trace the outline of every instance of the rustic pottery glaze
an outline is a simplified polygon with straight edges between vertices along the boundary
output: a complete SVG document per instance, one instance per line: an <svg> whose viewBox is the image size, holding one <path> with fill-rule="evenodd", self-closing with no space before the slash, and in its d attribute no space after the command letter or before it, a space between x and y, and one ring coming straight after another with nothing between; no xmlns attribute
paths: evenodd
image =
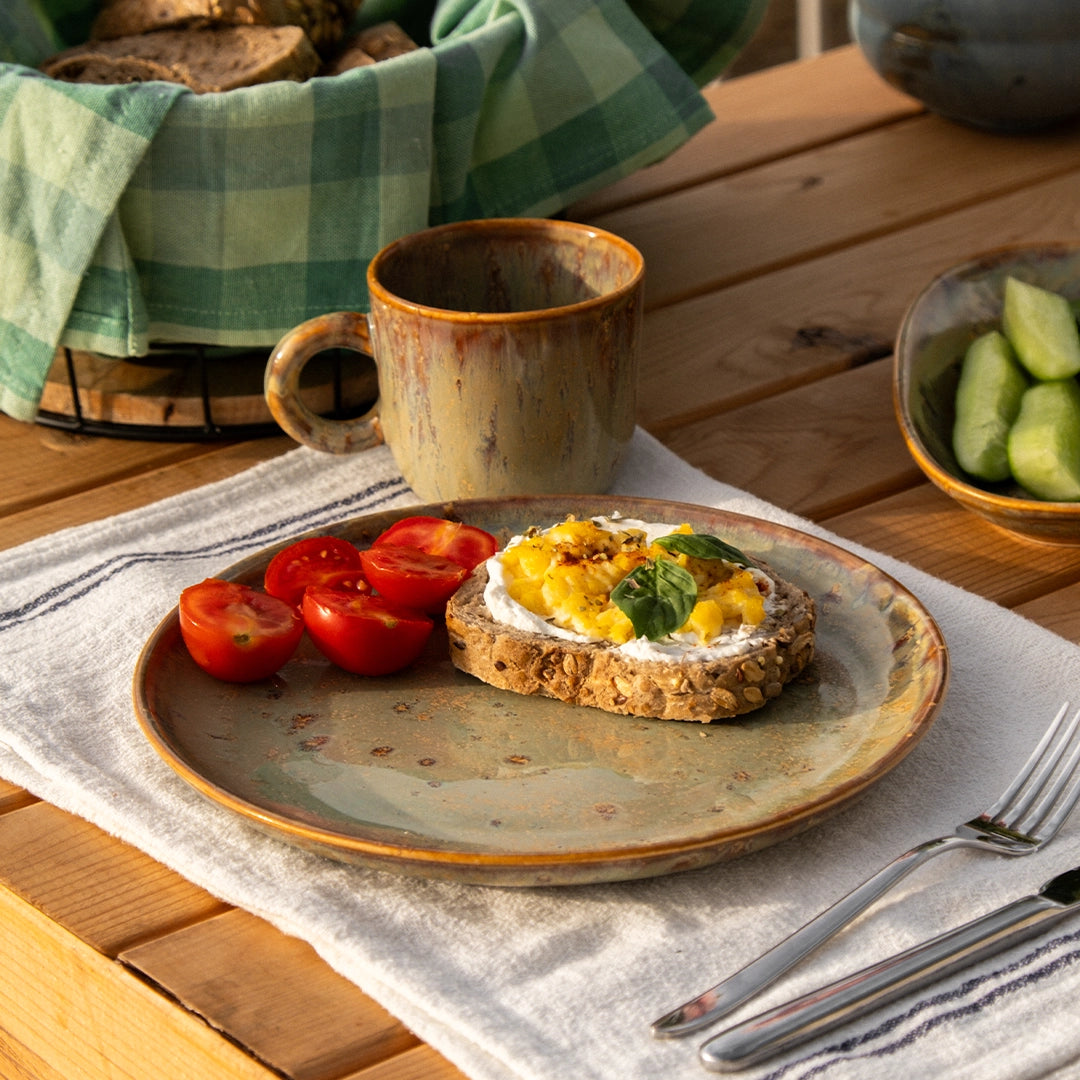
<svg viewBox="0 0 1080 1080"><path fill-rule="evenodd" d="M913 595L884 572L838 546L781 525L711 508L632 497L549 496L451 502L378 513L340 523L333 531L363 548L404 514L434 513L480 525L502 542L532 525L611 512L651 521L682 522L724 538L807 589L819 609L814 660L805 673L760 710L738 719L703 724L625 716L495 689L454 668L444 628L439 626L417 664L388 677L359 679L333 666L307 641L273 679L253 684L225 684L198 669L182 643L175 608L153 633L142 652L134 678L134 706L143 731L164 760L201 794L287 842L342 861L409 875L499 886L553 886L637 879L698 868L754 852L819 825L890 772L931 728L947 692L950 666L946 644L934 620ZM261 583L268 561L284 543L220 572L230 579Z"/></svg>
<svg viewBox="0 0 1080 1080"><path fill-rule="evenodd" d="M951 436L955 415L954 401L962 358L970 342L982 332L1000 325L1005 280L1010 274L1073 299L1080 299L1080 248L1063 245L1024 245L994 250L974 257L941 273L917 296L902 320L895 354L894 401L900 428L911 454L928 478L957 502L1000 527L1035 541L1066 545L1080 545L1080 503L1038 501L1010 482L989 485L963 472L952 451Z"/></svg>
<svg viewBox="0 0 1080 1080"><path fill-rule="evenodd" d="M626 240L581 224L535 219L494 219L445 225L399 239L378 252L367 271L371 315L340 311L307 321L284 337L268 362L265 390L273 416L296 440L328 452L348 452L386 441L409 484L424 498L437 499L565 492L605 492L634 429L644 267L642 256ZM311 356L330 347L345 347L375 356L380 398L368 415L348 423L321 419L304 406L296 392L300 371Z"/></svg>
<svg viewBox="0 0 1080 1080"><path fill-rule="evenodd" d="M889 82L942 115L980 127L1002 131L1018 131L1040 128L1080 115L1080 2L1071 0L849 0L850 32L872 66Z"/></svg>

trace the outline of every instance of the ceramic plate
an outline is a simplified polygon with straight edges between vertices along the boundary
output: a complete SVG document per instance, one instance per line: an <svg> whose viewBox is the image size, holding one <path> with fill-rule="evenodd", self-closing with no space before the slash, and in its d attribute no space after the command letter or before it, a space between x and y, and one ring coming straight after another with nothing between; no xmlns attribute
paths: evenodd
<svg viewBox="0 0 1080 1080"><path fill-rule="evenodd" d="M527 527L612 511L644 520L692 524L767 562L814 597L818 611L816 658L805 673L763 709L743 719L703 724L627 717L497 690L453 669L441 627L420 662L393 677L353 677L322 659L306 638L294 658L270 681L242 686L215 681L195 666L182 643L175 608L150 637L138 662L133 686L137 717L148 739L167 762L202 794L285 840L340 860L401 873L504 886L558 885L639 878L705 866L767 846L809 828L854 799L896 765L928 730L942 703L948 680L948 654L939 629L917 600L887 574L835 546L788 528L734 514L665 501L595 496L474 501L382 513L346 522L332 531L364 546L395 519L417 512L457 518L487 528L503 541ZM223 576L258 584L275 547L225 570Z"/></svg>

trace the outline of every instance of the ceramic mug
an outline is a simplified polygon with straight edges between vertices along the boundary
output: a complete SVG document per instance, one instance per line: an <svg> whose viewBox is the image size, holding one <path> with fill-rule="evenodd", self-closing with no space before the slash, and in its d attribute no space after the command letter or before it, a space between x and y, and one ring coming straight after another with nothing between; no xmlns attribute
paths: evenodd
<svg viewBox="0 0 1080 1080"><path fill-rule="evenodd" d="M305 445L340 454L387 442L408 484L425 500L606 491L634 430L639 346L641 337L644 260L631 243L587 225L543 219L487 219L438 226L391 242L372 259L367 275L371 313L339 312L313 318L287 333L269 357L264 389L272 414L285 431ZM325 420L309 410L298 395L299 375L310 357L337 346L374 356L379 382L379 398L367 415L348 421Z"/></svg>

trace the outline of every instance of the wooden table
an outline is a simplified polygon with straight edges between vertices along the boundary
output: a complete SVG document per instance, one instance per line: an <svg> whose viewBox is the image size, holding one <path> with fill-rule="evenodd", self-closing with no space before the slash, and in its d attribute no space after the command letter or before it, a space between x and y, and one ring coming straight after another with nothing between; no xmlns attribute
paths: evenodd
<svg viewBox="0 0 1080 1080"><path fill-rule="evenodd" d="M571 214L624 235L643 249L648 265L648 306L640 422L673 450L712 475L1021 612L1073 640L1080 640L1080 549L1038 547L1009 537L957 507L922 478L903 446L891 409L890 347L905 306L931 274L978 251L1009 242L1080 238L1080 128L1012 139L974 132L929 115L876 79L854 47L713 86L707 93L719 119L671 158L583 202ZM302 944L242 910L229 908L143 854L0 780L0 1076L22 1080L293 1078L297 1080L401 1080L457 1077L461 1074ZM234 444L145 443L74 435L0 417L0 548L222 478L292 447L284 436Z"/></svg>

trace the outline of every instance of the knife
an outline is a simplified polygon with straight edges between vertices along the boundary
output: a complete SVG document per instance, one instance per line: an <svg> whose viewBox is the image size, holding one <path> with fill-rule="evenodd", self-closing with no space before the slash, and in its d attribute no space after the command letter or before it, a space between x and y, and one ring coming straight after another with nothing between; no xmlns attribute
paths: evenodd
<svg viewBox="0 0 1080 1080"><path fill-rule="evenodd" d="M1080 866L1052 878L1037 894L1026 896L977 919L720 1032L702 1045L698 1055L707 1069L727 1073L751 1065L818 1036L940 978L1039 933L1047 924L1068 914L1080 904Z"/></svg>

